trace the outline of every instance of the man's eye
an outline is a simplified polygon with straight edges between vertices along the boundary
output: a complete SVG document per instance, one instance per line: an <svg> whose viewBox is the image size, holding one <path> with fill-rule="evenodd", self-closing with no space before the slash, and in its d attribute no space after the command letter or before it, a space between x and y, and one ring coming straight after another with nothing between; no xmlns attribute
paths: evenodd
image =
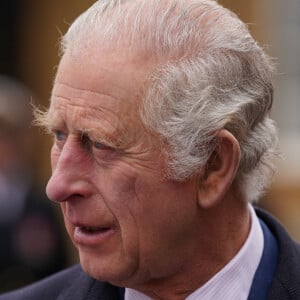
<svg viewBox="0 0 300 300"><path fill-rule="evenodd" d="M98 160L102 162L113 158L116 154L116 149L115 149L110 146L104 144L100 142L96 142L94 141L92 145L93 145L93 152L95 156L96 160Z"/></svg>
<svg viewBox="0 0 300 300"><path fill-rule="evenodd" d="M54 131L54 136L56 141L61 141L65 140L66 136L66 134L65 134L61 131Z"/></svg>
<svg viewBox="0 0 300 300"><path fill-rule="evenodd" d="M94 142L94 148L96 148L98 150L106 150L111 149L111 148L107 146L100 142Z"/></svg>

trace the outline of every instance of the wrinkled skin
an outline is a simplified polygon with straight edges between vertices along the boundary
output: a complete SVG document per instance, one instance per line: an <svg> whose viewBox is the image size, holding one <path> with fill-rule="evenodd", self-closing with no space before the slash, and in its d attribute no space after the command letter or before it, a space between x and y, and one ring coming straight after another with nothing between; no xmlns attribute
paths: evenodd
<svg viewBox="0 0 300 300"><path fill-rule="evenodd" d="M195 239L197 232L196 222L198 217L197 198L197 182L195 178L182 183L166 179L166 164L164 152L157 146L159 141L144 130L138 117L138 106L142 88L154 64L141 58L106 52L96 56L86 56L74 57L66 53L59 66L54 86L48 117L48 122L55 139L51 154L53 174L47 186L47 193L50 199L60 202L67 230L79 252L81 264L86 271L95 278L129 286L133 286L149 281L172 276L192 264L192 258L197 251ZM76 228L82 226L109 229L98 242L89 244L76 238Z"/></svg>
<svg viewBox="0 0 300 300"><path fill-rule="evenodd" d="M240 158L239 144L230 132L223 130L218 133L219 143L213 154L213 159L194 176L181 183L166 177L167 164L166 151L159 136L146 131L139 118L139 106L147 80L157 63L145 55L128 53L119 49L72 54L66 52L60 63L55 81L49 110L44 121L55 137L51 153L52 175L47 186L47 194L49 198L60 203L68 233L79 252L80 261L84 270L96 279L107 281L117 285L135 288L156 299L183 299L217 273L237 252L245 241L249 231L250 223L248 208L238 188L233 185Z"/></svg>

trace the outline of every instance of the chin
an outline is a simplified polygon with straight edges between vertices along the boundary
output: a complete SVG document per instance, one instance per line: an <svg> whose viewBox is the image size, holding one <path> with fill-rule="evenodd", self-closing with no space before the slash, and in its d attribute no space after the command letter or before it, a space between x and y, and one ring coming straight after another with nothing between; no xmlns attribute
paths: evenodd
<svg viewBox="0 0 300 300"><path fill-rule="evenodd" d="M84 271L91 277L97 280L102 281L109 282L115 285L122 286L129 285L133 278L136 273L138 264L136 264L129 262L125 258L121 259L112 255L109 257L98 258L97 254L86 253L82 251L79 251L80 263Z"/></svg>

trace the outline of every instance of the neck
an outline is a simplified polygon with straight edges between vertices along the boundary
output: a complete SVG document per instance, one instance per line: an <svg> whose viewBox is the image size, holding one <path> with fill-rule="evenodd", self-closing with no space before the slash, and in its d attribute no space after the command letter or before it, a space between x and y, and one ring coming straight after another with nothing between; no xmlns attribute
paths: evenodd
<svg viewBox="0 0 300 300"><path fill-rule="evenodd" d="M198 244L190 252L183 255L185 264L179 267L175 275L162 278L153 279L144 284L139 284L131 288L138 290L156 300L179 300L184 299L190 294L199 288L212 278L217 273L236 255L246 240L248 236L250 228L250 217L247 203L241 201L239 202L233 197L229 197L221 203L209 209L199 210Z"/></svg>

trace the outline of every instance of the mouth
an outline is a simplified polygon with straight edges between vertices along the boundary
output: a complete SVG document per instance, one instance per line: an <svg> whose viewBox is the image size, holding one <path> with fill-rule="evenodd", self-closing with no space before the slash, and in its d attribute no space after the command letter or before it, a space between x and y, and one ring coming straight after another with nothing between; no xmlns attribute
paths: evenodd
<svg viewBox="0 0 300 300"><path fill-rule="evenodd" d="M86 226L78 225L74 227L74 242L79 245L86 246L97 246L107 241L116 231L115 227L109 226L104 226L100 227L92 226Z"/></svg>
<svg viewBox="0 0 300 300"><path fill-rule="evenodd" d="M108 227L97 227L83 226L79 226L78 229L79 230L82 232L86 234L95 234L99 233L103 232L102 233L107 231L111 229Z"/></svg>

